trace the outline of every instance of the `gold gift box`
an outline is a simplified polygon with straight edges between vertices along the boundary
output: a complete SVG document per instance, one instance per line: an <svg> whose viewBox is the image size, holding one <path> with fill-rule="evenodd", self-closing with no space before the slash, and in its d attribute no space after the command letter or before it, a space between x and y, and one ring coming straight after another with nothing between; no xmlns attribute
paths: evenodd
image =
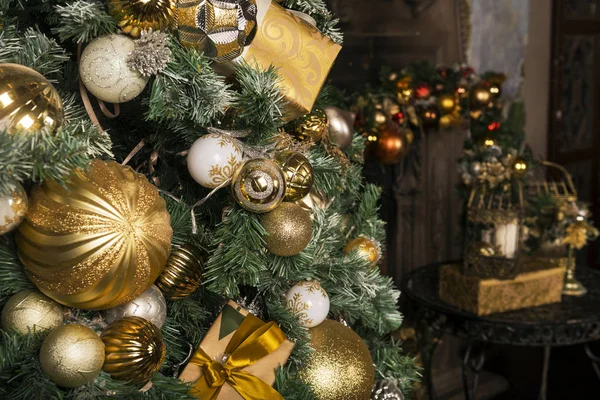
<svg viewBox="0 0 600 400"><path fill-rule="evenodd" d="M249 312L234 302L229 301L208 331L199 346L214 360L219 360L223 358L227 346L234 335L237 329ZM258 378L271 386L275 380L275 372L278 367L285 364L295 345L286 339L276 350L260 359L255 363L242 370ZM178 378L185 383L196 383L203 375L203 370L201 366L189 362ZM234 389L225 382L218 394L216 399L239 400L243 400L243 397Z"/></svg>
<svg viewBox="0 0 600 400"><path fill-rule="evenodd" d="M560 302L565 274L565 268L538 269L521 273L511 280L485 279L463 275L460 264L448 264L440 266L439 283L439 293L440 299L459 308L473 313L479 316L553 303Z"/></svg>

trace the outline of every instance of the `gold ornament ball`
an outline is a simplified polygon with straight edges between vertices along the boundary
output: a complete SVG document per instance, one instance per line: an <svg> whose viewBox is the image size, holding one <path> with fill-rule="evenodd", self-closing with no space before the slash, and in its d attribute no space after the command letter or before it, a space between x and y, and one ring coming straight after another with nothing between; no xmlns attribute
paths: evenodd
<svg viewBox="0 0 600 400"><path fill-rule="evenodd" d="M148 182L145 176L115 162L93 160L87 172L77 170L64 185L50 179L32 189L27 219L20 225L16 238L20 258L32 282L45 294L56 301L70 307L86 309L106 309L131 301L150 287L163 270L170 250L172 231L165 202L160 196L156 187Z"/></svg>
<svg viewBox="0 0 600 400"><path fill-rule="evenodd" d="M258 213L262 213L270 211L274 209L283 201L287 187L285 174L277 163L268 159L258 158L249 160L244 163L234 172L231 184L231 189L233 196L239 205L250 211Z"/></svg>
<svg viewBox="0 0 600 400"><path fill-rule="evenodd" d="M325 208L325 202L321 194L317 192L311 191L310 193L301 199L293 202L298 205L305 210L311 212L316 208Z"/></svg>
<svg viewBox="0 0 600 400"><path fill-rule="evenodd" d="M347 243L343 250L344 254L348 254L352 252L356 251L359 256L363 259L370 262L374 266L378 263L382 256L381 251L380 245L375 241L371 239L363 237L359 237L354 239Z"/></svg>
<svg viewBox="0 0 600 400"><path fill-rule="evenodd" d="M284 174L286 187L284 199L287 201L295 201L300 199L309 194L314 182L314 172L309 160L301 153L289 150L276 153L275 160L280 167Z"/></svg>
<svg viewBox="0 0 600 400"><path fill-rule="evenodd" d="M160 329L144 318L134 316L130 316L118 320L112 323L103 331L101 338L105 348L105 360L102 369L114 379L119 380L130 381L135 384L144 384L160 369L166 354L166 349Z"/></svg>
<svg viewBox="0 0 600 400"><path fill-rule="evenodd" d="M262 215L261 223L267 234L264 238L267 249L272 253L279 256L292 256L298 254L307 246L311 239L312 235L312 223L310 213L306 211L296 204L284 202L272 211Z"/></svg>
<svg viewBox="0 0 600 400"><path fill-rule="evenodd" d="M385 112L381 110L376 110L373 116L374 122L376 126L380 126L385 125L388 119L388 118Z"/></svg>
<svg viewBox="0 0 600 400"><path fill-rule="evenodd" d="M53 85L42 75L30 68L18 64L2 63L0 67L0 130L6 130L10 133L23 132L35 132L46 127L53 133L64 123L64 115L62 101Z"/></svg>
<svg viewBox="0 0 600 400"><path fill-rule="evenodd" d="M469 98L471 110L480 110L487 107L492 99L492 95L488 86L482 83L478 83L473 86L470 90Z"/></svg>
<svg viewBox="0 0 600 400"><path fill-rule="evenodd" d="M456 103L455 96L451 94L441 94L440 96L439 94L437 101L437 105L440 111L444 114L448 114L453 112L456 106Z"/></svg>
<svg viewBox="0 0 600 400"><path fill-rule="evenodd" d="M100 372L105 358L104 344L97 334L91 328L76 324L62 326L50 332L42 344L39 357L42 370L49 378L59 386L70 388L78 387L93 381Z"/></svg>
<svg viewBox="0 0 600 400"><path fill-rule="evenodd" d="M164 30L169 27L173 19L177 0L108 0L108 6L110 14L115 18L119 27L125 33L136 38L140 36L142 30L147 30L151 29L155 31Z"/></svg>
<svg viewBox="0 0 600 400"><path fill-rule="evenodd" d="M356 114L352 112L343 110L333 106L329 106L324 109L328 122L328 132L327 136L330 142L343 150L349 147L352 143L354 128L354 123L356 118Z"/></svg>
<svg viewBox="0 0 600 400"><path fill-rule="evenodd" d="M138 96L144 90L149 78L143 76L137 71L130 68L127 62L129 55L136 49L134 40L124 35L110 34L95 39L86 46L81 56L79 67L80 78L84 85L94 96L103 101L113 103L122 103L127 102Z"/></svg>
<svg viewBox="0 0 600 400"><path fill-rule="evenodd" d="M201 286L201 280L204 268L203 255L200 249L194 245L189 243L173 250L168 259L165 269L156 282L156 284L167 300L177 300L182 299L194 293Z"/></svg>
<svg viewBox="0 0 600 400"><path fill-rule="evenodd" d="M361 338L350 328L345 326L341 323L333 320L325 320L318 326L310 329L311 337L311 347L315 350L307 364L301 372L302 379L310 385L319 400L369 400L374 382L375 373L372 359L369 350Z"/></svg>
<svg viewBox="0 0 600 400"><path fill-rule="evenodd" d="M528 171L528 165L526 161L523 157L516 157L514 162L513 165L513 175L518 178L521 178L527 175Z"/></svg>
<svg viewBox="0 0 600 400"><path fill-rule="evenodd" d="M328 122L327 117L323 109L315 108L312 113L306 115L300 118L296 128L293 133L298 139L306 141L319 142L328 131Z"/></svg>
<svg viewBox="0 0 600 400"><path fill-rule="evenodd" d="M6 303L2 311L2 328L5 330L13 330L22 334L26 334L31 331L40 332L57 328L63 324L63 307L51 299L36 290L23 290L13 295Z"/></svg>
<svg viewBox="0 0 600 400"><path fill-rule="evenodd" d="M5 234L17 228L24 219L26 215L28 207L28 199L27 194L22 186L19 182L14 181L12 191L6 195L0 196L0 235Z"/></svg>

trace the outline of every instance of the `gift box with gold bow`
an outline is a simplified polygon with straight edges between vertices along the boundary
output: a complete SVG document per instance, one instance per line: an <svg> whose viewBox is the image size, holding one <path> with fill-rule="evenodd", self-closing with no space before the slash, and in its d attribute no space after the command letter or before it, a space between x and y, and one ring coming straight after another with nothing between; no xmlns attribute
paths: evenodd
<svg viewBox="0 0 600 400"><path fill-rule="evenodd" d="M275 380L275 370L281 365L285 364L294 346L274 321L266 323L251 314L233 301L229 301L204 338L192 358L179 377L184 382L193 383L190 393L202 400L231 399L261 400L266 399L282 399L279 393L271 386Z"/></svg>
<svg viewBox="0 0 600 400"><path fill-rule="evenodd" d="M282 92L290 103L288 119L310 112L341 47L323 34L310 22L311 17L286 10L275 1L267 0L179 0L176 18L176 27L180 41L184 46L192 47L216 59L220 64L216 69L225 74L233 73L233 66L237 63L246 62L261 69L265 69L272 65L278 68L281 79L279 84Z"/></svg>

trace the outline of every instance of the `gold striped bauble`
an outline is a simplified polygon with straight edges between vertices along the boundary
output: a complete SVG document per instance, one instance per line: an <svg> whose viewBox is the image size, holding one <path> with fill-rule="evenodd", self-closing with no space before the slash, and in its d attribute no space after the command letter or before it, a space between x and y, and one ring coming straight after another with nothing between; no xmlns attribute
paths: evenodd
<svg viewBox="0 0 600 400"><path fill-rule="evenodd" d="M108 0L109 13L117 20L117 25L121 28L123 32L133 37L139 37L142 30L147 30L151 29L155 31L168 29L173 19L176 7L177 0Z"/></svg>
<svg viewBox="0 0 600 400"><path fill-rule="evenodd" d="M146 319L134 316L130 316L118 320L112 323L103 331L101 338L105 347L105 361L102 369L114 379L119 380L129 381L135 384L141 384L147 382L160 369L166 354L166 349L160 329Z"/></svg>
<svg viewBox="0 0 600 400"><path fill-rule="evenodd" d="M166 205L155 186L149 183L145 176L117 163L93 160L87 172L79 170L67 181L66 186L50 179L33 188L26 220L20 225L16 239L20 258L31 280L44 294L58 302L70 307L86 309L106 309L131 301L151 286L163 270L170 250L172 231Z"/></svg>
<svg viewBox="0 0 600 400"><path fill-rule="evenodd" d="M182 299L194 293L200 287L203 270L204 268L202 251L195 245L189 243L173 250L168 258L166 268L155 283L162 292L165 298L169 300L177 300Z"/></svg>

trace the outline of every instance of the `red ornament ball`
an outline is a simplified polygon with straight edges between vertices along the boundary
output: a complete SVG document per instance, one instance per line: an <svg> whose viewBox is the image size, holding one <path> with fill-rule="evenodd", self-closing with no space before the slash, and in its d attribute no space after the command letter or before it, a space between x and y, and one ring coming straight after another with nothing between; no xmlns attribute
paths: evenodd
<svg viewBox="0 0 600 400"><path fill-rule="evenodd" d="M414 94L415 98L420 99L426 99L430 97L432 92L432 90L431 86L426 83L420 83L414 86Z"/></svg>

